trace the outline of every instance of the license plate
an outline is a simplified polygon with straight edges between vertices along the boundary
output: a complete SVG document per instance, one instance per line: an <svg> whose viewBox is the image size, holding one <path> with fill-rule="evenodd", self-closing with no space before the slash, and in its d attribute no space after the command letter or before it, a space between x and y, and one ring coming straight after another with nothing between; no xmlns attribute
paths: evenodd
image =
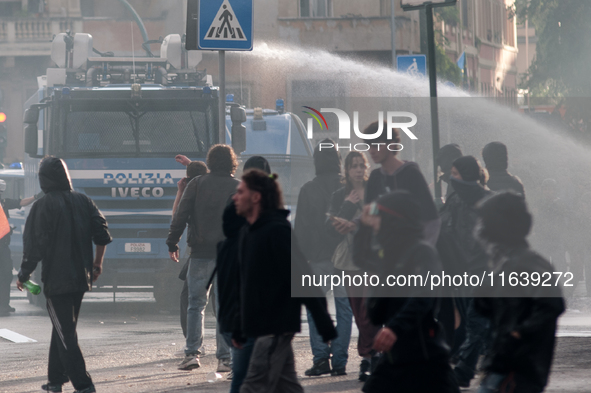
<svg viewBox="0 0 591 393"><path fill-rule="evenodd" d="M142 253L151 252L151 243L125 243L125 252L131 252Z"/></svg>

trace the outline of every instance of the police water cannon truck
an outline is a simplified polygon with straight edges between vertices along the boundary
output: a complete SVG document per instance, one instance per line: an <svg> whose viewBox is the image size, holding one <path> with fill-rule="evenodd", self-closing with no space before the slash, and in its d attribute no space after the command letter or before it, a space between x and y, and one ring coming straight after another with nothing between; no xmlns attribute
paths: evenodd
<svg viewBox="0 0 591 393"><path fill-rule="evenodd" d="M70 170L74 189L91 197L106 217L114 240L107 248L103 273L94 290L113 293L114 300L117 292L153 292L155 299L163 308L176 309L181 288L178 273L182 265L170 261L165 240L168 233L178 180L185 176L185 168L173 159L178 153L204 162L209 148L216 143L230 143L243 163L252 155L263 155L269 160L272 170L277 173L284 192L285 202L294 217L299 188L314 177L312 149L301 120L295 115L285 111L284 100L277 100L276 109L246 109L233 102L226 102L226 129L220 134L218 117L219 91L205 71L198 71L199 53L185 51L182 37L174 33L162 39L159 57L118 57L94 50L90 34L68 33L57 34L52 43L52 59L57 67L47 69L46 75L38 77L39 90L27 102L24 116L25 130L25 196L39 192L38 169L41 158L49 154L64 159ZM34 303L44 305L42 295L28 298ZM180 243L182 255L187 255L184 238Z"/></svg>
<svg viewBox="0 0 591 393"><path fill-rule="evenodd" d="M60 33L53 40L51 57L57 67L47 69L47 74L38 78L38 92L28 100L24 116L25 130L25 196L39 192L38 168L41 157L51 155L62 158L68 164L74 189L91 197L106 217L114 240L108 247L104 262L104 271L95 290L112 292L129 291L153 291L156 301L164 306L177 305L181 287L178 276L181 265L170 261L165 240L168 234L172 207L177 190L177 183L186 173L185 168L174 160L175 155L182 154L194 160L205 160L209 147L220 142L218 112L219 89L213 86L211 77L198 70L192 55L185 51L181 36L173 33L162 40L159 57L115 57L108 53L100 53L93 48L92 35ZM238 155L246 149L244 136L235 134L233 147ZM238 109L235 119L243 117ZM186 242L181 240L180 247L186 247Z"/></svg>

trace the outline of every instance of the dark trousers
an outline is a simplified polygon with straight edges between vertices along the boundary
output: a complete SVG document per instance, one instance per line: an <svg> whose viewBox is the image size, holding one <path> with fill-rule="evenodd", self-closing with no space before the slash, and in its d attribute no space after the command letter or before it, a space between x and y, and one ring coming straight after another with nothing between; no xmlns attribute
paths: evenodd
<svg viewBox="0 0 591 393"><path fill-rule="evenodd" d="M10 250L7 246L0 246L0 313L3 312L8 311L9 307L10 295L10 288L13 278L12 272L13 266Z"/></svg>
<svg viewBox="0 0 591 393"><path fill-rule="evenodd" d="M451 367L446 359L434 359L404 364L392 364L389 360L389 356L381 356L376 367L364 385L362 391L368 393L389 393L393 392L400 393L461 393L454 378Z"/></svg>
<svg viewBox="0 0 591 393"><path fill-rule="evenodd" d="M240 389L240 393L305 393L298 380L295 368L295 360L291 342L293 338L293 334L285 334L283 335L277 335L258 337L255 342L247 374Z"/></svg>
<svg viewBox="0 0 591 393"><path fill-rule="evenodd" d="M355 287L347 287L347 292L354 317L359 333L357 347L359 356L367 358L371 356L376 352L372 349L375 336L381 328L381 326L374 325L370 320L367 314L366 305L366 292L364 287Z"/></svg>
<svg viewBox="0 0 591 393"><path fill-rule="evenodd" d="M52 384L61 384L65 383L69 380L77 391L93 386L92 380L86 369L84 358L78 345L76 329L80 308L84 293L80 292L53 296L47 298L47 308L53 327L49 354L48 375L48 381Z"/></svg>
<svg viewBox="0 0 591 393"><path fill-rule="evenodd" d="M459 350L457 355L459 361L455 367L454 372L459 382L468 382L474 378L479 355L484 351L489 340L489 320L483 317L475 311L473 298L464 299L468 301L466 327L466 337Z"/></svg>

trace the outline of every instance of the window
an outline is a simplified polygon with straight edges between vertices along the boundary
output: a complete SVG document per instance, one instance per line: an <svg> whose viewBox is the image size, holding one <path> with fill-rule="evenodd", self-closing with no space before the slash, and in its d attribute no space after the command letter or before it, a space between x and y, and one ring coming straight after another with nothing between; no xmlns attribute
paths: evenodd
<svg viewBox="0 0 591 393"><path fill-rule="evenodd" d="M473 6L472 4L473 0L461 0L462 25L464 30L472 30L473 28L472 13Z"/></svg>
<svg viewBox="0 0 591 393"><path fill-rule="evenodd" d="M73 111L66 114L65 123L65 144L62 154L82 154L86 156L149 156L153 153L168 154L183 152L198 153L204 156L213 142L213 135L212 119L207 119L207 112L195 111L180 111L119 112L109 111Z"/></svg>
<svg viewBox="0 0 591 393"><path fill-rule="evenodd" d="M505 9L504 5L496 2L493 6L493 42L497 44L501 44L502 40L503 28L504 26L503 21L505 18Z"/></svg>
<svg viewBox="0 0 591 393"><path fill-rule="evenodd" d="M512 15L513 10L509 8L505 8L503 23L504 21L504 28L503 43L508 46L514 47L516 46L515 39L515 19Z"/></svg>
<svg viewBox="0 0 591 393"><path fill-rule="evenodd" d="M479 15L480 13L479 34L482 39L491 42L493 37L492 32L492 20L491 16L492 12L492 5L490 0L482 0L480 6Z"/></svg>
<svg viewBox="0 0 591 393"><path fill-rule="evenodd" d="M316 18L331 17L332 15L332 0L300 0L300 17L318 17Z"/></svg>

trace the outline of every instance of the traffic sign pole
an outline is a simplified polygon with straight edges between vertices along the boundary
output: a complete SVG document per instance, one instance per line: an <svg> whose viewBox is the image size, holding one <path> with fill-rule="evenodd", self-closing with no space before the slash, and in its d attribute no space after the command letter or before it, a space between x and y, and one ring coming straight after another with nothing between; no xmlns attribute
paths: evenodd
<svg viewBox="0 0 591 393"><path fill-rule="evenodd" d="M427 25L428 53L430 88L430 100L432 128L433 162L434 190L436 205L441 204L442 200L441 184L438 180L438 167L436 160L440 145L438 113L436 70L435 49L434 27L433 18L433 7L439 7L456 5L457 0L401 0L401 7L406 11L410 11L425 8L426 13Z"/></svg>
<svg viewBox="0 0 591 393"><path fill-rule="evenodd" d="M396 34L395 11L395 0L391 0L391 42L392 52L391 56L392 60L392 67L395 71L397 69L396 48Z"/></svg>
<svg viewBox="0 0 591 393"><path fill-rule="evenodd" d="M225 76L225 51L221 50L217 53L219 53L219 144L225 144L225 131L226 127L225 116L226 109Z"/></svg>

